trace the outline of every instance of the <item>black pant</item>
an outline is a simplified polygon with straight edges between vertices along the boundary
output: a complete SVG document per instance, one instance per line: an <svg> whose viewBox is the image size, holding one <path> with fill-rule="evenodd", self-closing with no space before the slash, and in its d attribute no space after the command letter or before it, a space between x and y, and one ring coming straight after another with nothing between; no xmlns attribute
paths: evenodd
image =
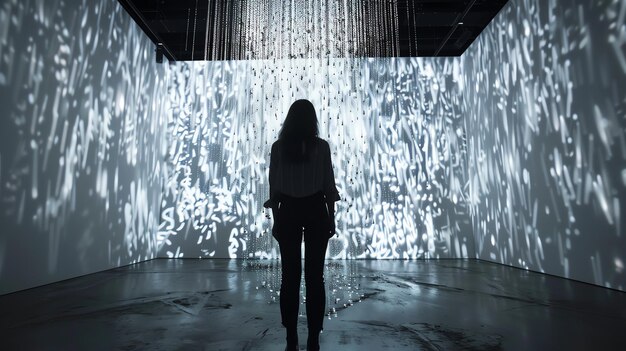
<svg viewBox="0 0 626 351"><path fill-rule="evenodd" d="M295 328L297 323L299 303L301 272L301 246L303 235L305 244L305 272L307 324L310 332L320 332L323 328L323 323L326 299L323 272L325 256L328 243L328 236L325 232L328 226L328 214L323 193L318 193L313 195L301 198L281 196L280 204L279 243L281 256L282 276L280 296L280 306L283 325L287 328Z"/></svg>

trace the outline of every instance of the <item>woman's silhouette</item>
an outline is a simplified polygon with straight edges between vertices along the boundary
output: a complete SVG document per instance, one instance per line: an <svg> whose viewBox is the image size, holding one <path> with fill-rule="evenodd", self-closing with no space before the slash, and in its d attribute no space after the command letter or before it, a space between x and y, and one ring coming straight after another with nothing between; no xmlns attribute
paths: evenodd
<svg viewBox="0 0 626 351"><path fill-rule="evenodd" d="M319 137L318 123L314 107L309 100L297 100L291 105L279 135L279 139L272 145L269 175L270 199L265 203L265 207L271 207L274 217L273 235L279 243L281 256L282 276L280 295L280 304L282 323L287 332L287 350L298 350L297 322L299 302L301 271L301 244L304 236L305 255L306 308L308 329L307 350L319 350L319 334L323 327L326 297L323 274L324 260L329 238L335 234L334 213L334 203L340 199L335 183L329 144Z"/></svg>

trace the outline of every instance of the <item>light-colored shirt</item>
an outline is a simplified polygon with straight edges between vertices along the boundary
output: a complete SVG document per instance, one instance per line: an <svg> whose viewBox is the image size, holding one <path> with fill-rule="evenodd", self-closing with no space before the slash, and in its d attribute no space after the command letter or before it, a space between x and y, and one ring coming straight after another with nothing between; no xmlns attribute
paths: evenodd
<svg viewBox="0 0 626 351"><path fill-rule="evenodd" d="M340 198L335 182L329 145L324 139L316 138L312 148L309 159L305 161L296 163L286 162L282 154L283 150L281 140L274 142L271 149L270 168L269 173L270 195L270 199L267 204L271 207L271 204L278 200L279 194L283 194L293 197L305 197L321 191L325 195L328 202L333 201L338 201Z"/></svg>

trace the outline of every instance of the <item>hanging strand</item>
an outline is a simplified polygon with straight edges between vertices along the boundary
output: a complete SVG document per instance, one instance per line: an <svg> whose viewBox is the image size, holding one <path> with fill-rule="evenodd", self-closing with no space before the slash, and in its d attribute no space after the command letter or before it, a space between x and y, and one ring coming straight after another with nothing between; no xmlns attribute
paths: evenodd
<svg viewBox="0 0 626 351"><path fill-rule="evenodd" d="M190 16L190 8L188 8L187 20L186 31L185 47L185 51L189 50L188 49L188 42L189 34Z"/></svg>
<svg viewBox="0 0 626 351"><path fill-rule="evenodd" d="M198 0L196 0L195 5L194 24L193 30L192 49L192 53L191 57L192 61L194 59L195 49L196 28L197 22L198 3Z"/></svg>
<svg viewBox="0 0 626 351"><path fill-rule="evenodd" d="M396 0L286 0L277 2L273 0L206 0L207 7L203 59L210 60L301 58L364 57L391 57L403 54L413 56L417 54L416 5L414 1L400 2ZM188 50L190 38L192 43L191 54L195 59L195 40L198 17L198 0L194 10L193 27L191 21L191 8L188 9L185 49ZM399 28L401 15L405 15L408 26L408 49L401 45ZM399 12L400 3L405 14ZM192 26L194 36L189 35Z"/></svg>
<svg viewBox="0 0 626 351"><path fill-rule="evenodd" d="M207 14L206 18L205 35L204 55L204 60L206 61L207 60L209 44L209 26L210 20L209 22L210 16L210 0L207 0Z"/></svg>

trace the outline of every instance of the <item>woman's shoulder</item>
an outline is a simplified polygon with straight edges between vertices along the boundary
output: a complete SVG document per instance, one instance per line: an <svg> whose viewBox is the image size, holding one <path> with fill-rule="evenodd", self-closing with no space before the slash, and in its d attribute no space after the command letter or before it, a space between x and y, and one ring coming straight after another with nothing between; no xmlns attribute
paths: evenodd
<svg viewBox="0 0 626 351"><path fill-rule="evenodd" d="M326 148L330 148L329 145L329 144L326 140L319 137L316 137L316 143L317 143L322 146Z"/></svg>

